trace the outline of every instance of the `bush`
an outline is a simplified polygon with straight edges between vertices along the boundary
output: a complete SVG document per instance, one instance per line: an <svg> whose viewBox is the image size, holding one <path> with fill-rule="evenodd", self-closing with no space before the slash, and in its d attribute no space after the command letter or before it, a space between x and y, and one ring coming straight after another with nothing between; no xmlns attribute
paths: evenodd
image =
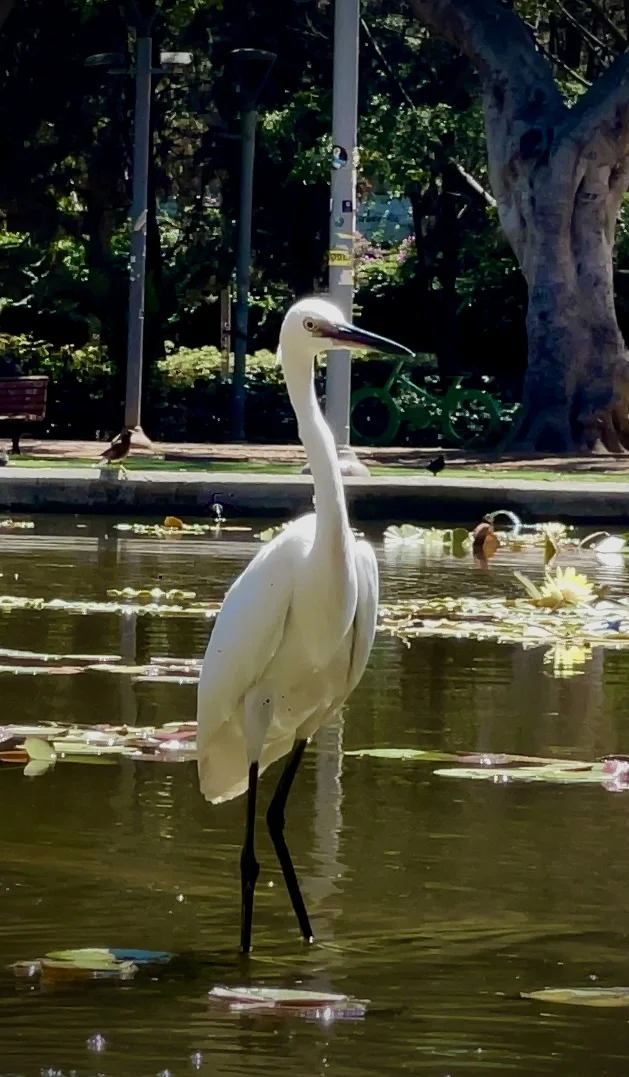
<svg viewBox="0 0 629 1077"><path fill-rule="evenodd" d="M45 434L56 437L95 438L117 433L122 423L122 405L117 388L120 375L101 343L92 342L81 347L58 346L23 335L0 334L0 375L47 373L51 380ZM194 349L168 344L166 357L158 362L146 378L143 420L146 430L157 440L182 441L221 441L229 438L231 395L231 376L223 377L221 351L211 346ZM246 437L254 443L296 441L297 428L281 370L272 351L262 349L247 357L246 380ZM357 356L353 365L353 388L384 384L391 370L392 358ZM324 404L325 364L319 364L316 375L317 391ZM415 363L415 370L424 374L431 365L424 356Z"/></svg>
<svg viewBox="0 0 629 1077"><path fill-rule="evenodd" d="M51 436L92 438L99 432L115 428L119 421L119 410L111 391L114 379L114 366L107 355L106 349L99 343L93 342L80 347L69 345L55 346L48 342L38 340L28 335L13 335L0 333L0 376L46 374L51 378L45 427L45 432Z"/></svg>

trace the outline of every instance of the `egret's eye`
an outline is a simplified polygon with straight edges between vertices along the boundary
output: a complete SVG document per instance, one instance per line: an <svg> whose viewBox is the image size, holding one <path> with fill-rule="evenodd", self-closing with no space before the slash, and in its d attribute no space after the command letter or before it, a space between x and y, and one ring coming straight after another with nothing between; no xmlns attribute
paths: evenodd
<svg viewBox="0 0 629 1077"><path fill-rule="evenodd" d="M316 328L314 320L310 318L306 318L303 323L305 329L309 332L313 332Z"/></svg>

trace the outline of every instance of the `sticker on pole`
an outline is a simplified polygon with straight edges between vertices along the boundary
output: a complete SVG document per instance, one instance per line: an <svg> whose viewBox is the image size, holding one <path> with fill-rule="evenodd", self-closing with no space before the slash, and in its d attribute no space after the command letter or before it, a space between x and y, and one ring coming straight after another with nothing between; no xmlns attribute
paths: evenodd
<svg viewBox="0 0 629 1077"><path fill-rule="evenodd" d="M334 248L329 251L328 260L329 266L351 268L353 263L352 254L347 248Z"/></svg>
<svg viewBox="0 0 629 1077"><path fill-rule="evenodd" d="M346 167L348 160L348 154L344 147L335 144L332 148L332 168L336 170Z"/></svg>

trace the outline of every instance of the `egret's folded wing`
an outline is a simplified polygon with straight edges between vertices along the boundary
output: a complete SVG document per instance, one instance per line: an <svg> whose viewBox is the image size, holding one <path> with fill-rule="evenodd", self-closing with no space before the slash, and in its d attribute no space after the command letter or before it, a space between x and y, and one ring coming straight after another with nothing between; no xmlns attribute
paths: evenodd
<svg viewBox="0 0 629 1077"><path fill-rule="evenodd" d="M198 692L199 741L211 736L216 727L230 718L249 689L260 680L276 652L282 638L292 596L297 553L303 552L303 538L287 530L262 549L228 591L214 626L203 663Z"/></svg>
<svg viewBox="0 0 629 1077"><path fill-rule="evenodd" d="M354 636L349 674L347 696L351 693L362 678L372 648L376 630L379 592L378 568L375 554L368 542L360 541L356 545L356 565L358 589L357 607L354 625Z"/></svg>

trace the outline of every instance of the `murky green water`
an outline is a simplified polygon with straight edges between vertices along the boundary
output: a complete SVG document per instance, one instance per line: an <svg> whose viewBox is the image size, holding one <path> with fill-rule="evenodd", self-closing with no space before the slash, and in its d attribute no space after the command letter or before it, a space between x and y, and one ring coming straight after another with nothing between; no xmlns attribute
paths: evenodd
<svg viewBox="0 0 629 1077"><path fill-rule="evenodd" d="M247 967L237 957L242 800L213 809L199 798L194 765L59 766L38 780L24 779L20 767L0 769L0 966L59 947L124 946L174 950L188 957L174 973L125 986L42 992L0 971L0 1074L132 1077L199 1072L204 1075L378 1075L420 1072L437 1077L473 1072L586 1077L626 1074L627 1011L551 1007L518 999L519 991L545 987L629 984L629 796L590 786L570 788L456 782L433 777L430 765L342 757L344 748L378 745L569 754L588 759L609 751L629 752L629 658L621 652L596 653L582 676L556 681L538 650L459 640L418 640L411 647L379 635L367 675L347 708L343 726L323 731L309 753L288 805L288 832L317 934L317 945L303 948L267 836L260 827L261 874L254 926L255 953ZM157 585L195 589L201 598L217 598L257 548L237 535L222 542L191 538L178 542L116 537L109 521L41 518L34 534L0 536L0 592L100 599L110 587ZM49 719L157 724L194 716L194 686L133 684L129 677L90 673L72 677L0 677L0 721ZM122 654L130 664L158 655L201 657L210 626L202 621L26 611L0 615L0 646L42 651ZM247 982L347 992L372 1002L365 1020L323 1023L232 1015L209 1008L206 994L213 985ZM420 562L382 556L383 596L459 593L471 587L492 595L509 586L516 558L500 554L483 574L466 562ZM629 581L622 566L597 569L597 578L624 592ZM263 778L261 811L273 786L273 771ZM105 1037L104 1052L87 1045L95 1033Z"/></svg>

